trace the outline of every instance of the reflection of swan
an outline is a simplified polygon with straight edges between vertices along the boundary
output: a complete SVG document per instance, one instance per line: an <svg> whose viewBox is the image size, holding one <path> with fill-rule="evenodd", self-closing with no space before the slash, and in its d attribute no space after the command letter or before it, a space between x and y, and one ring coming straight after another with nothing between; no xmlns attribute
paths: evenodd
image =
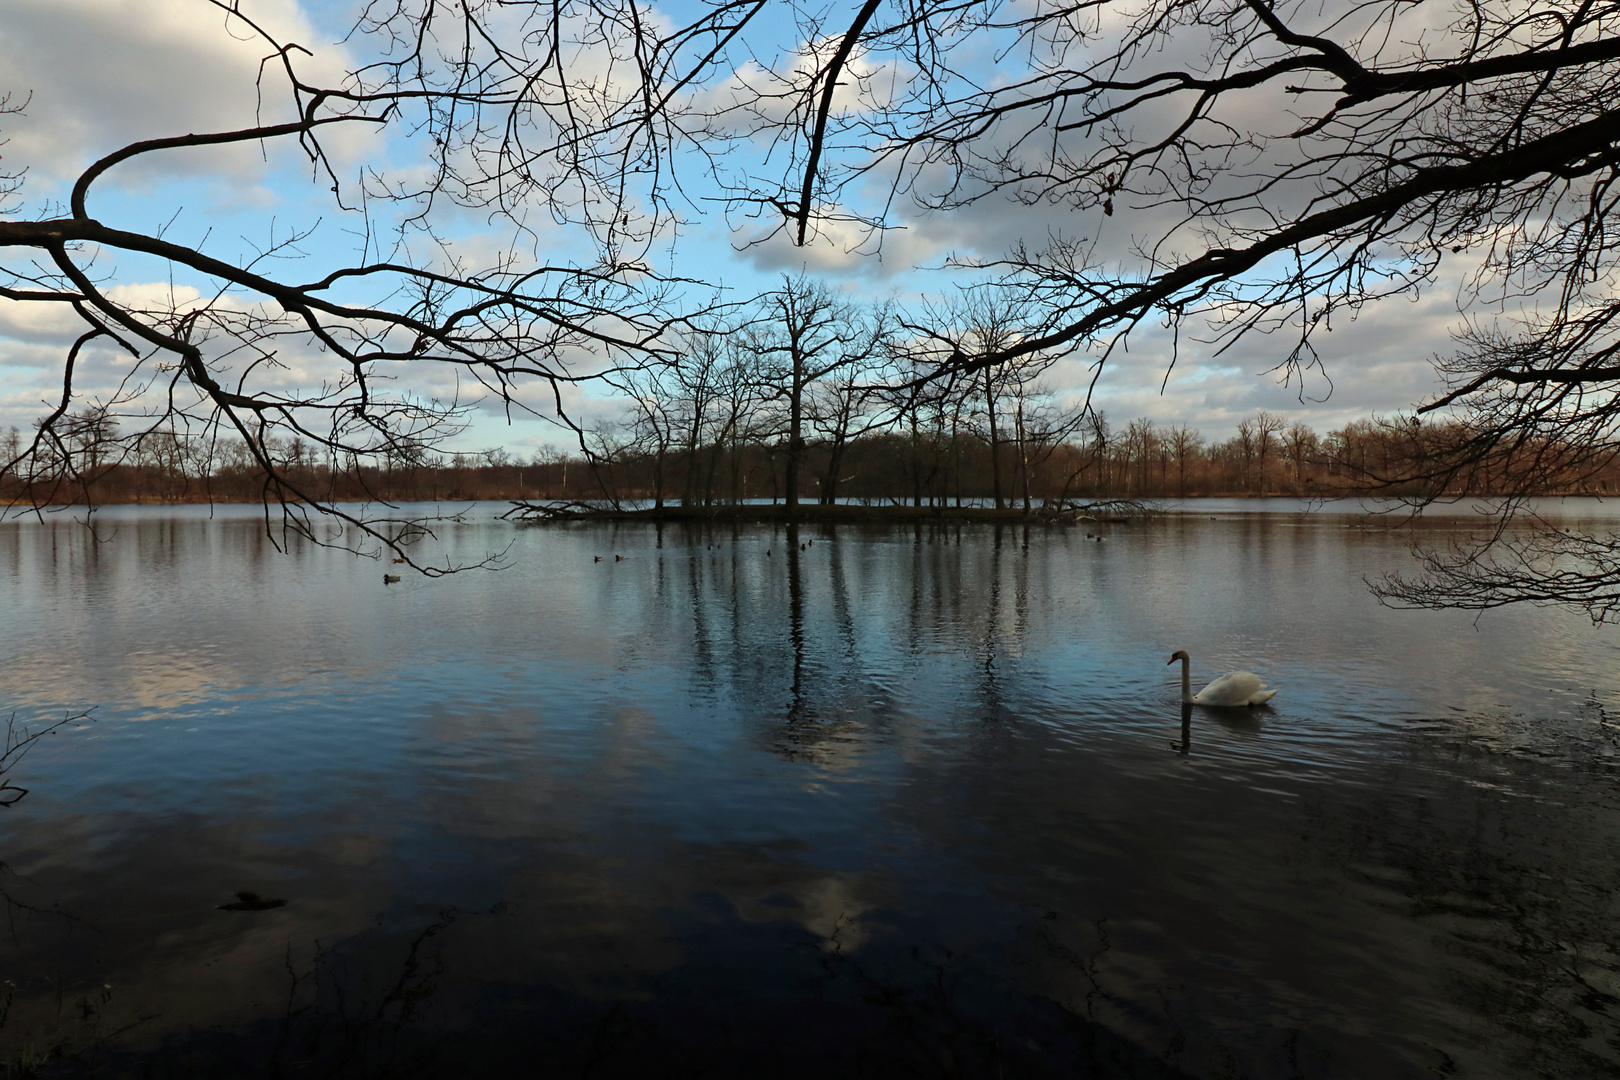
<svg viewBox="0 0 1620 1080"><path fill-rule="evenodd" d="M1182 664L1182 702L1187 703L1220 707L1249 706L1265 703L1276 694L1277 690L1268 690L1258 676L1249 672L1230 672L1212 681L1196 695L1191 694L1190 673L1190 656L1186 650L1178 650L1171 655L1169 663L1180 660Z"/></svg>

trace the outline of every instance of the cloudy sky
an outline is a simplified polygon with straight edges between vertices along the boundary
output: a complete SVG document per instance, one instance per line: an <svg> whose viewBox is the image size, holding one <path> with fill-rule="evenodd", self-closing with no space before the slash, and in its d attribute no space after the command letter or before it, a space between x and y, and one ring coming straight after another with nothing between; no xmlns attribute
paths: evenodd
<svg viewBox="0 0 1620 1080"><path fill-rule="evenodd" d="M6 206L21 218L56 214L74 177L91 161L135 139L248 126L259 103L255 82L264 50L201 0L0 0L0 85L26 112L0 118L0 172L27 170L24 188ZM1116 424L1141 416L1165 423L1188 422L1217 440L1229 434L1239 418L1264 408L1328 431L1358 417L1404 409L1434 391L1430 357L1450 350L1449 332L1460 324L1457 280L1440 280L1419 297L1385 300L1339 322L1315 340L1325 371L1285 385L1272 370L1294 344L1285 337L1250 336L1221 355L1185 328L1177 345L1165 329L1144 324L1112 355L1094 398ZM946 216L905 215L877 252L853 230L831 229L805 249L779 235L762 242L759 222L707 213L696 200L682 209L687 218L667 269L711 280L739 297L767 288L783 274L805 271L854 296L910 302L951 292L959 280L942 267L950 258L998 258L1012 238L1059 231L1094 236L1100 244L1128 245L1141 225L1127 207L1107 220L991 199ZM332 195L286 147L241 147L148 158L110 173L95 190L91 214L107 224L152 232L241 259L300 228L314 231L299 248L314 267L353 256L363 223L333 204ZM78 329L70 313L0 300L0 425L26 427L60 396L60 361ZM310 0L244 0L243 6L278 36L309 45L308 75L335 79L362 59L355 41L344 42L343 5L316 5ZM97 264L102 278L120 297L197 297L197 282L171 279L167 266L124 259ZM521 452L558 439L556 429L485 407L459 444L463 449L505 445ZM414 168L409 141L396 135L346 135L331 143L339 170ZM126 363L112 350L89 355L77 386L91 397L111 393ZM472 402L479 393L447 372L428 370L400 377L418 392ZM1085 357L1060 364L1051 378L1077 394L1092 381ZM489 242L476 215L463 215L452 235L467 253ZM570 403L588 413L614 408L584 389ZM576 252L568 235L539 228L540 244ZM292 360L283 377L290 383L321 376Z"/></svg>

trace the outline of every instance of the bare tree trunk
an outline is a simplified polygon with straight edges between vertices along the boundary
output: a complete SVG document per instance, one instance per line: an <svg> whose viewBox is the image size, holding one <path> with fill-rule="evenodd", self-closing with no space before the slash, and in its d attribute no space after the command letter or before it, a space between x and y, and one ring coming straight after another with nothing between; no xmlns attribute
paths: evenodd
<svg viewBox="0 0 1620 1080"><path fill-rule="evenodd" d="M952 478L955 490L955 506L959 509L962 505L962 445L959 422L960 414L959 410L953 415L952 422L951 440L952 462Z"/></svg>
<svg viewBox="0 0 1620 1080"><path fill-rule="evenodd" d="M789 402L789 434L785 465L784 492L784 505L792 511L798 507L798 484L802 453L804 446L802 435L803 414L804 362L796 342L792 352L792 371Z"/></svg>
<svg viewBox="0 0 1620 1080"><path fill-rule="evenodd" d="M1004 508L1000 468L1000 439L997 425L996 404L991 369L985 368L985 395L988 419L990 459L994 505L997 510Z"/></svg>
<svg viewBox="0 0 1620 1080"><path fill-rule="evenodd" d="M921 475L922 469L921 444L919 439L917 417L917 409L912 408L910 415L913 474L912 478L913 494L913 506L919 508L922 504L922 484Z"/></svg>
<svg viewBox="0 0 1620 1080"><path fill-rule="evenodd" d="M1031 499L1028 450L1026 434L1024 426L1023 400L1021 396L1018 401L1016 415L1016 427L1020 456L1023 508L1026 515L1031 512Z"/></svg>

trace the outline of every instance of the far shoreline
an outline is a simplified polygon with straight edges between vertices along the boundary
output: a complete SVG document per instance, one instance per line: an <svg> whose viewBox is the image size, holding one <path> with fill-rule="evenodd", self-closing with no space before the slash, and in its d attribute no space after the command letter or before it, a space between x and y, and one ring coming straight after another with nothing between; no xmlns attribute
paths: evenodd
<svg viewBox="0 0 1620 1080"><path fill-rule="evenodd" d="M1255 503L1294 501L1320 505L1371 500L1398 504L1409 495L1356 492L1314 493L1270 492L1263 495L1252 493L1199 494L1059 501L1003 507L911 504L891 501L786 504L761 502L684 505L675 500L660 506L636 505L644 500L519 499L484 496L444 496L428 499L337 499L325 504L289 499L284 504L287 510L308 509L320 514L323 507L418 508L428 504L441 508L443 519L463 517L473 505L508 507L496 517L522 525L602 522L664 524L1012 524L1062 526L1081 524L1129 524L1147 519L1207 513L1199 504L1240 502ZM0 503L0 517L94 511L119 507L262 507L274 513L283 509L281 502L220 497L188 499L143 498L32 503L25 500ZM1423 510L1432 513L1445 507L1507 499L1500 494L1440 498ZM1575 499L1602 504L1609 496L1602 492L1568 492L1531 496L1534 501ZM1224 513L1240 512L1226 506Z"/></svg>

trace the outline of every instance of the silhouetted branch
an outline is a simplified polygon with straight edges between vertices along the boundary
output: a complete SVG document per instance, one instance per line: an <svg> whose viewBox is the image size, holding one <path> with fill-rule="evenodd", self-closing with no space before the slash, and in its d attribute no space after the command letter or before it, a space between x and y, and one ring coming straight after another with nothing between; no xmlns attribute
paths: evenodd
<svg viewBox="0 0 1620 1080"><path fill-rule="evenodd" d="M7 780L7 774L16 767L38 740L70 724L90 720L90 711L86 710L33 728L17 725L15 712L8 717L4 746L0 751L0 807L10 807L22 799L29 791Z"/></svg>

